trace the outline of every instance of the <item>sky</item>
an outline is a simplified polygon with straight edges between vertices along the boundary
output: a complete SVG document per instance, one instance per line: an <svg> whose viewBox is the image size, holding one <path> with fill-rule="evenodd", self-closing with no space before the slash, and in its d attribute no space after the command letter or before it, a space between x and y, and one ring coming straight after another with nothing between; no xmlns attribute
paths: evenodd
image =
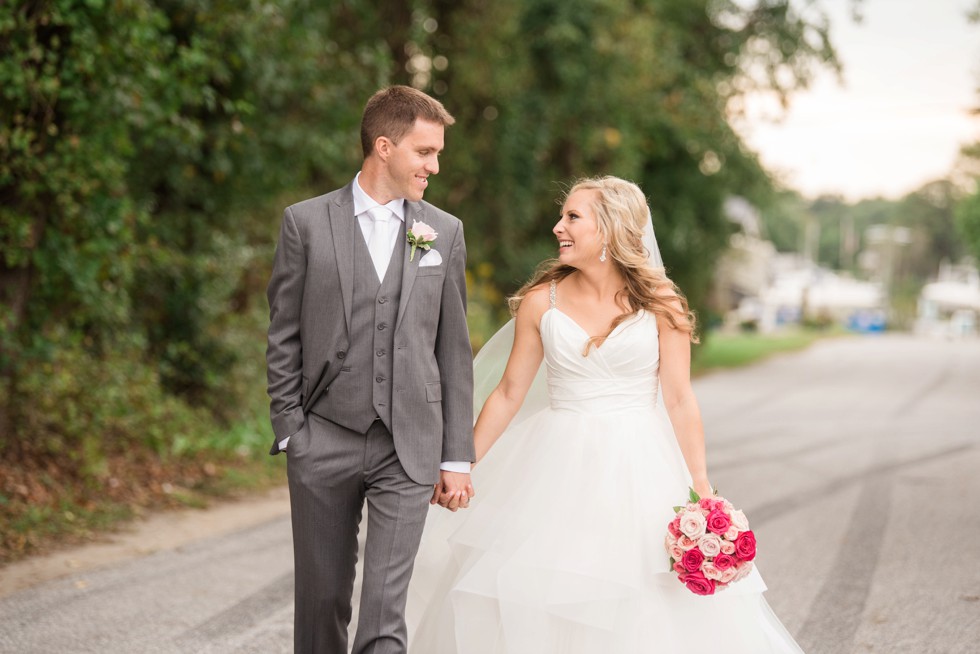
<svg viewBox="0 0 980 654"><path fill-rule="evenodd" d="M831 20L831 37L843 66L843 82L831 71L822 71L809 89L793 95L788 111L782 111L772 99L758 94L746 100L746 119L734 124L750 147L759 154L764 165L786 185L810 197L833 193L852 201L875 196L897 198L934 179L946 177L954 167L961 146L980 139L980 117L970 113L980 102L980 24L969 23L965 15L975 0L865 0L859 7L864 20L856 24L851 16L850 0L824 0L822 4Z"/></svg>

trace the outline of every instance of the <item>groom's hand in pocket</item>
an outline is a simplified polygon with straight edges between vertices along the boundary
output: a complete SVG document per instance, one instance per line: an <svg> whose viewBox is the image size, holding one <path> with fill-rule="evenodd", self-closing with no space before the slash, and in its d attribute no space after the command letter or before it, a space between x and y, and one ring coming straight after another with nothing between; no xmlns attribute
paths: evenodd
<svg viewBox="0 0 980 654"><path fill-rule="evenodd" d="M475 494L469 474L465 473L457 473L442 469L439 483L435 485L430 504L437 504L454 512L461 508L467 508L470 500Z"/></svg>

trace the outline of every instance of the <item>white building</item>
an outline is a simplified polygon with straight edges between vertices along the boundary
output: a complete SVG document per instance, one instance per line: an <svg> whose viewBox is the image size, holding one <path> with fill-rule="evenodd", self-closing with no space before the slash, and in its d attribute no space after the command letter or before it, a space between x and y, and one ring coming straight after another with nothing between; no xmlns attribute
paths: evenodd
<svg viewBox="0 0 980 654"><path fill-rule="evenodd" d="M969 263L954 265L942 262L937 280L926 285L921 291L918 302L918 315L916 325L916 333L939 337L956 338L977 336L980 319L980 273L975 265Z"/></svg>
<svg viewBox="0 0 980 654"><path fill-rule="evenodd" d="M887 299L884 288L880 283L857 280L811 263L796 254L780 254L775 258L772 284L760 293L754 304L739 310L751 308L756 314L760 331L770 332L786 325L798 324L805 321L828 324L839 324L861 331L875 331L883 329Z"/></svg>

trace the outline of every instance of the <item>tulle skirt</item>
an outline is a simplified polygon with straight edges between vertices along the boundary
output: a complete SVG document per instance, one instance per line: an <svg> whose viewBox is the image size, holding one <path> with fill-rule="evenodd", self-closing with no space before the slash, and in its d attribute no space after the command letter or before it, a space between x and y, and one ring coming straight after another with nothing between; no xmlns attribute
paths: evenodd
<svg viewBox="0 0 980 654"><path fill-rule="evenodd" d="M476 495L470 508L453 514L436 506L430 512L409 593L410 651L414 654L615 654L643 652L754 654L801 651L761 597L765 587L758 571L711 597L693 596L669 569L663 541L674 507L685 499L691 480L664 410L652 407L601 413L545 408L511 426L472 474Z"/></svg>

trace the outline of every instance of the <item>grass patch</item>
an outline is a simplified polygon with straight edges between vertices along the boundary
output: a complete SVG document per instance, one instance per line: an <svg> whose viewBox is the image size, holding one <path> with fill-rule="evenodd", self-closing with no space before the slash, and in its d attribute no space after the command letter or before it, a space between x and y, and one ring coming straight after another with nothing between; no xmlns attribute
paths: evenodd
<svg viewBox="0 0 980 654"><path fill-rule="evenodd" d="M7 562L21 558L26 554L45 551L55 544L84 542L92 539L96 534L110 530L118 524L132 519L137 514L133 506L117 503L78 502L62 499L52 506L26 506L23 511L14 512L3 522L3 533L0 539L0 562Z"/></svg>
<svg viewBox="0 0 980 654"><path fill-rule="evenodd" d="M89 542L148 511L188 508L206 508L214 499L241 496L285 483L285 456L269 457L263 451L247 458L238 456L223 460L212 452L210 457L160 463L151 452L137 464L130 460L121 466L111 461L106 487L99 488L70 479L55 479L41 487L18 482L18 494L4 495L0 503L0 565L58 548Z"/></svg>
<svg viewBox="0 0 980 654"><path fill-rule="evenodd" d="M692 375L699 375L714 370L735 368L755 363L777 353L795 351L803 349L819 339L828 336L828 332L802 330L775 334L741 333L711 333L703 344L696 347L692 364Z"/></svg>
<svg viewBox="0 0 980 654"><path fill-rule="evenodd" d="M213 496L226 497L238 494L255 492L286 483L286 458L285 453L275 457L269 456L264 450L258 454L256 459L249 461L248 465L238 466L230 466L223 469L221 475L212 481L208 489L208 494Z"/></svg>

